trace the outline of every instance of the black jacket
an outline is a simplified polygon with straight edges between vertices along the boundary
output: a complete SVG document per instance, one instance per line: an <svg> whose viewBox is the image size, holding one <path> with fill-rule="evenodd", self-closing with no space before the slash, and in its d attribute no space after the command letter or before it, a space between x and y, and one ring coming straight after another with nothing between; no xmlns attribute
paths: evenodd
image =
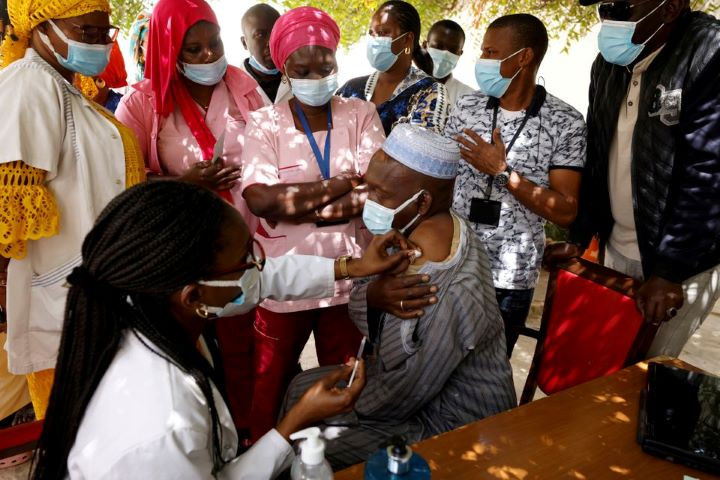
<svg viewBox="0 0 720 480"><path fill-rule="evenodd" d="M682 16L667 43L642 77L638 120L633 135L631 175L634 214L643 268L646 278L653 274L675 282L680 282L720 263L720 21L704 13L688 12ZM597 234L603 245L609 237L613 226L608 187L608 158L620 111L627 93L631 75L627 68L610 64L599 55L592 67L588 119L588 155L582 183L578 217L571 229L572 240L586 245L593 234Z"/></svg>

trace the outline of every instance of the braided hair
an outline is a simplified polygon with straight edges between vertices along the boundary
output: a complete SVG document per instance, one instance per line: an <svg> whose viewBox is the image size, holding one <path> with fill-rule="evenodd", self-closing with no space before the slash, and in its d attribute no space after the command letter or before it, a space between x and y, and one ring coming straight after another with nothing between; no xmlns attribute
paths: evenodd
<svg viewBox="0 0 720 480"><path fill-rule="evenodd" d="M432 59L426 51L420 46L421 20L420 15L413 5L405 1L399 0L390 0L385 2L378 8L377 12L387 9L389 14L395 19L403 33L410 32L414 34L414 42L412 54L413 60L417 67L432 76L433 66Z"/></svg>
<svg viewBox="0 0 720 480"><path fill-rule="evenodd" d="M64 324L49 406L33 467L33 479L62 479L66 477L68 455L74 443L88 403L115 356L124 333L129 330L153 352L171 362L194 379L205 397L212 423L212 452L214 472L222 468L224 461L221 454L222 432L212 390L213 369L169 311L169 298L171 294L209 274L214 264L214 254L222 226L232 212L232 208L212 192L186 183L163 181L140 184L119 195L106 207L85 239L82 248L83 263L67 278L71 285L67 299Z"/></svg>

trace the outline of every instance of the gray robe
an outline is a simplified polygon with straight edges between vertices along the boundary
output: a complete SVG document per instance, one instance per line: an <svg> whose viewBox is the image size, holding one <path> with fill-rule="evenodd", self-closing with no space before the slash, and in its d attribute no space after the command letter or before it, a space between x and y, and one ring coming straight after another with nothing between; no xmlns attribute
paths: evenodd
<svg viewBox="0 0 720 480"><path fill-rule="evenodd" d="M427 273L438 287L438 303L425 309L425 316L415 320L402 320L385 313L380 322L379 338L370 338L366 297L369 279L354 283L350 301L350 315L355 324L374 343L375 355L367 360L367 383L351 415L325 421L329 425L349 426L328 442L326 456L335 469L364 461L393 434L402 434L412 443L512 408L517 405L510 364L506 354L503 322L497 304L489 263L483 245L465 221L460 219L460 240L456 254L444 262L427 262L418 273ZM288 391L285 409L289 408L312 383L334 367L324 367L303 372L294 379Z"/></svg>

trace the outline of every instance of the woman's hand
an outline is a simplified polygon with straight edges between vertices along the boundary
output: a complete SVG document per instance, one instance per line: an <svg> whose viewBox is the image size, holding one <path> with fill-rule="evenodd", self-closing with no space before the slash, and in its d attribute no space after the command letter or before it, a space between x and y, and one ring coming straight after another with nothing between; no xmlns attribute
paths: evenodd
<svg viewBox="0 0 720 480"><path fill-rule="evenodd" d="M413 244L397 231L393 230L383 235L378 235L374 237L364 253L363 258L348 260L348 272L351 278L364 277L387 272L396 273L401 273L406 270L415 256L417 247ZM392 254L388 254L387 249L394 247L399 250Z"/></svg>
<svg viewBox="0 0 720 480"><path fill-rule="evenodd" d="M234 187L242 175L241 169L233 166L229 167L225 167L223 161L221 160L217 162L208 162L204 161L193 164L187 172L178 179L217 191L228 190Z"/></svg>
<svg viewBox="0 0 720 480"><path fill-rule="evenodd" d="M364 361L360 360L352 386L345 388L338 388L337 384L342 380L349 381L356 360L352 357L344 366L332 372L317 382L306 391L300 399L291 409L276 428L279 433L289 441L289 436L299 430L318 423L323 420L340 414L350 412L365 385L365 366Z"/></svg>
<svg viewBox="0 0 720 480"><path fill-rule="evenodd" d="M438 299L436 294L438 290L436 285L427 285L431 278L427 275L419 275L401 276L383 275L368 285L367 294L367 303L370 308L389 313L398 318L407 320L421 317L424 313L423 308L436 303Z"/></svg>

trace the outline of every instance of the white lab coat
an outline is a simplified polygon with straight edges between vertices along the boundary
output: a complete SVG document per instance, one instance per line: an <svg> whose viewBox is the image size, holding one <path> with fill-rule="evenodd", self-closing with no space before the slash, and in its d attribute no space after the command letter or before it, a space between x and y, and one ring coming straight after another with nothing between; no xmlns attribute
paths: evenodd
<svg viewBox="0 0 720 480"><path fill-rule="evenodd" d="M211 421L205 398L194 380L168 360L152 352L147 346L153 343L129 331L125 336L114 359L98 386L87 408L68 458L68 478L73 479L207 479L212 478ZM270 479L288 468L294 457L292 448L276 430L271 430L243 455L234 459L239 443L229 410L218 391L214 389L215 402L222 427L222 455L229 463L218 473L217 478L251 480ZM282 300L306 298L326 298L334 293L334 259L306 256L285 256L268 260L261 276L261 297Z"/></svg>

